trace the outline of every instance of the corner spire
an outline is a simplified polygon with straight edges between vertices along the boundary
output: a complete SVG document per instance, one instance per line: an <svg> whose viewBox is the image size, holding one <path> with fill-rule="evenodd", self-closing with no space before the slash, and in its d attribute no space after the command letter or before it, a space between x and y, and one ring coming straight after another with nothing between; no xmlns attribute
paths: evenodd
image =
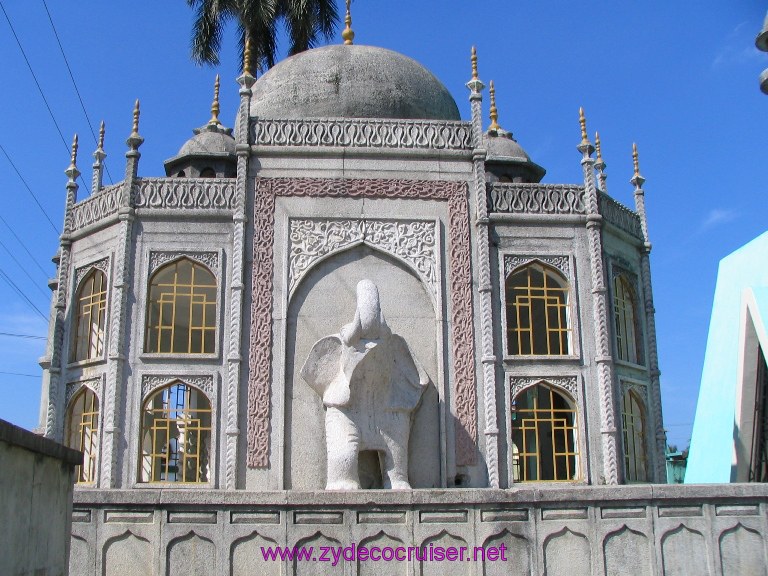
<svg viewBox="0 0 768 576"><path fill-rule="evenodd" d="M243 69L242 71L243 75L251 75L251 69L252 65L251 60L251 43L250 34L246 33L244 45L243 60Z"/></svg>
<svg viewBox="0 0 768 576"><path fill-rule="evenodd" d="M594 150L594 148L588 138L586 127L586 119L583 107L579 107L579 120L581 135L581 141L577 147L578 150L583 153L584 158L588 158Z"/></svg>
<svg viewBox="0 0 768 576"><path fill-rule="evenodd" d="M472 45L471 52L472 80L478 80L478 60L476 47Z"/></svg>
<svg viewBox="0 0 768 576"><path fill-rule="evenodd" d="M105 124L103 119L100 124L98 144L96 149L93 154L94 162L92 166L93 170L92 176L91 193L93 194L102 189L103 162L107 155L104 150Z"/></svg>
<svg viewBox="0 0 768 576"><path fill-rule="evenodd" d="M472 45L471 52L471 56L472 76L470 81L466 85L473 95L479 95L485 86L479 78L478 73L478 60L476 47ZM470 96L471 99L474 96Z"/></svg>
<svg viewBox="0 0 768 576"><path fill-rule="evenodd" d="M636 143L633 143L633 150L632 155L633 161L634 173L630 181L634 185L636 190L641 189L646 179L640 174L639 167L639 156L637 147Z"/></svg>
<svg viewBox="0 0 768 576"><path fill-rule="evenodd" d="M497 132L502 129L498 123L498 110L496 104L496 98L494 82L495 81L491 80L489 89L490 95L490 108L489 115L491 120L491 124L489 127L489 131L495 131Z"/></svg>
<svg viewBox="0 0 768 576"><path fill-rule="evenodd" d="M596 156L595 167L598 171L598 177L601 191L607 194L607 188L606 181L607 177L604 171L606 167L606 164L603 159L601 151L601 140L598 132L596 130L595 135L595 142Z"/></svg>
<svg viewBox="0 0 768 576"><path fill-rule="evenodd" d="M351 0L346 0L345 28L342 33L342 37L345 45L352 45L354 40L355 34L351 27L352 22L350 6L351 6Z"/></svg>
<svg viewBox="0 0 768 576"><path fill-rule="evenodd" d="M139 147L144 141L143 137L140 136L139 131L140 105L139 98L135 102L133 113L133 120L132 131L127 141L127 143L131 151L137 151Z"/></svg>
<svg viewBox="0 0 768 576"><path fill-rule="evenodd" d="M78 135L74 133L73 141L71 146L71 150L70 163L68 167L65 171L65 174L70 178L70 182L74 183L80 174L80 172L77 167L77 157L79 144L78 143Z"/></svg>
<svg viewBox="0 0 768 576"><path fill-rule="evenodd" d="M219 75L217 74L215 79L214 92L214 97L211 108L211 119L209 120L209 124L219 125L220 123L218 116L220 111L219 101L220 79Z"/></svg>
<svg viewBox="0 0 768 576"><path fill-rule="evenodd" d="M97 148L97 150L99 150L103 151L104 144L105 130L105 122L102 120L100 124L99 137Z"/></svg>

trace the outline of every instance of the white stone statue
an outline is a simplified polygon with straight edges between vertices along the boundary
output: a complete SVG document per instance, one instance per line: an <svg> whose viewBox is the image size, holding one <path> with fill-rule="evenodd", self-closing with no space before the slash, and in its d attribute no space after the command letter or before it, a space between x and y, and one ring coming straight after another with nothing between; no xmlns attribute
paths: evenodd
<svg viewBox="0 0 768 576"><path fill-rule="evenodd" d="M302 378L321 396L326 409L327 490L347 490L360 489L358 462L360 450L378 451L384 488L409 489L408 472L408 446L412 414L420 402L422 394L429 383L428 377L402 337L392 333L386 323L380 306L378 289L371 280L361 280L357 286L357 308L353 322L343 326L339 335L326 336L315 343L301 371Z"/></svg>

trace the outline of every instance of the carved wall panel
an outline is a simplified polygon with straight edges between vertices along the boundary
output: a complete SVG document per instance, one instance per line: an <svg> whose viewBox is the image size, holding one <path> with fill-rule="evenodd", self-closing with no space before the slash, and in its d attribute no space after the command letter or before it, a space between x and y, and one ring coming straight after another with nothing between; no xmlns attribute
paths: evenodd
<svg viewBox="0 0 768 576"><path fill-rule="evenodd" d="M148 540L134 534L129 530L119 536L111 539L104 545L104 576L144 576L154 573L153 564L155 553L152 546Z"/></svg>
<svg viewBox="0 0 768 576"><path fill-rule="evenodd" d="M732 528L723 532L720 538L720 551L722 572L724 576L735 575L760 575L765 576L768 572L765 559L765 553L760 533L738 523Z"/></svg>
<svg viewBox="0 0 768 576"><path fill-rule="evenodd" d="M123 184L119 183L112 186L106 187L96 194L89 197L74 205L72 212L72 231L75 231L97 222L110 216L117 213L121 199Z"/></svg>
<svg viewBox="0 0 768 576"><path fill-rule="evenodd" d="M547 538L544 543L544 552L545 574L550 575L564 575L571 574L573 566L579 566L579 572L583 574L591 574L591 555L589 539L582 534L574 532L568 528L563 528L562 530Z"/></svg>
<svg viewBox="0 0 768 576"><path fill-rule="evenodd" d="M490 537L482 544L486 552L490 547L494 547L498 548L504 544L507 562L486 560L484 564L483 576L493 576L524 575L529 576L532 574L531 563L531 547L528 540L524 537L510 532L504 529L501 533Z"/></svg>
<svg viewBox="0 0 768 576"><path fill-rule="evenodd" d="M101 389L102 377L98 377L81 381L66 383L65 400L64 406L67 407L74 396L85 386L95 393L101 405L102 400L101 395Z"/></svg>
<svg viewBox="0 0 768 576"><path fill-rule="evenodd" d="M640 239L643 239L641 224L638 214L618 202L606 194L600 192L598 196L599 206L599 212L605 220L633 236Z"/></svg>
<svg viewBox="0 0 768 576"><path fill-rule="evenodd" d="M249 468L269 466L271 353L272 347L272 312L274 220L275 197L292 196L439 200L448 202L448 231L450 250L448 265L452 328L454 409L458 422L456 429L456 450L457 464L472 464L476 459L477 413L474 371L474 331L473 326L469 226L466 185L460 182L366 179L271 178L256 180L254 210L254 236L252 284L253 288L250 341L250 379L248 389L248 444L247 459Z"/></svg>
<svg viewBox="0 0 768 576"><path fill-rule="evenodd" d="M149 270L148 272L150 276L160 267L165 264L178 258L185 257L198 262L209 268L214 275L219 276L219 256L218 252L203 252L181 251L151 251L149 258Z"/></svg>
<svg viewBox="0 0 768 576"><path fill-rule="evenodd" d="M533 261L537 261L550 266L561 272L566 279L570 282L570 257L562 255L520 255L504 254L504 276L505 278L516 269Z"/></svg>
<svg viewBox="0 0 768 576"><path fill-rule="evenodd" d="M97 269L104 273L109 278L109 258L104 258L94 262L77 268L74 277L74 288L76 293L83 278L93 270Z"/></svg>
<svg viewBox="0 0 768 576"><path fill-rule="evenodd" d="M289 289L291 294L309 268L320 259L332 253L362 242L395 256L409 263L417 272L434 297L437 298L439 287L439 271L436 239L437 224L433 221L382 219L291 219L289 227Z"/></svg>
<svg viewBox="0 0 768 576"><path fill-rule="evenodd" d="M628 574L652 576L653 572L651 561L651 548L647 537L641 533L624 526L619 530L607 535L604 541L604 560L606 576L624 576Z"/></svg>
<svg viewBox="0 0 768 576"><path fill-rule="evenodd" d="M168 544L167 559L167 576L210 575L216 574L216 548L211 540L200 536L192 531L185 536L173 540Z"/></svg>
<svg viewBox="0 0 768 576"><path fill-rule="evenodd" d="M265 559L262 553L262 548L273 547L277 545L276 541L264 537L255 532L248 536L235 540L231 546L230 561L230 576L279 576L281 571L281 562Z"/></svg>
<svg viewBox="0 0 768 576"><path fill-rule="evenodd" d="M663 563L663 574L680 575L692 574L703 575L710 574L707 561L708 547L704 537L699 531L689 529L686 525L681 525L665 534L662 539L661 544Z"/></svg>
<svg viewBox="0 0 768 576"><path fill-rule="evenodd" d="M577 384L577 379L575 376L557 377L518 377L509 375L510 395L510 399L514 399L520 392L529 387L544 382L566 391L570 395L572 399L578 403L579 399L579 392Z"/></svg>
<svg viewBox="0 0 768 576"><path fill-rule="evenodd" d="M203 391L208 397L212 405L215 403L216 390L214 383L214 379L212 375L148 375L146 374L142 376L142 398L146 399L150 393L159 388L177 381L193 386Z"/></svg>

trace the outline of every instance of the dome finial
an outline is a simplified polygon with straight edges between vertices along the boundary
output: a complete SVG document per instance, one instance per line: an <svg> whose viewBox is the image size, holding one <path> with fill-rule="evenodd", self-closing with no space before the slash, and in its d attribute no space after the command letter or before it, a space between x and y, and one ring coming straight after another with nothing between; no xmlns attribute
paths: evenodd
<svg viewBox="0 0 768 576"><path fill-rule="evenodd" d="M75 132L71 148L70 168L74 168L76 167L78 148L79 147L78 142L78 136Z"/></svg>
<svg viewBox="0 0 768 576"><path fill-rule="evenodd" d="M133 117L132 134L138 134L139 127L140 107L140 103L138 98L135 102L135 106L133 112Z"/></svg>
<svg viewBox="0 0 768 576"><path fill-rule="evenodd" d="M251 75L251 43L250 34L246 33L244 45L243 62L243 74Z"/></svg>
<svg viewBox="0 0 768 576"><path fill-rule="evenodd" d="M639 167L639 157L636 143L633 143L633 152L632 154L634 170L634 176L636 177L640 176Z"/></svg>
<svg viewBox="0 0 768 576"><path fill-rule="evenodd" d="M351 27L352 21L350 8L351 0L346 0L345 28L342 33L342 37L345 45L352 45L354 40L355 34Z"/></svg>
<svg viewBox="0 0 768 576"><path fill-rule="evenodd" d="M220 111L219 102L220 78L217 73L215 80L214 91L214 97L213 102L211 108L211 119L209 120L209 124L219 125L220 123L218 116Z"/></svg>
<svg viewBox="0 0 768 576"><path fill-rule="evenodd" d="M494 82L495 81L491 80L489 89L490 93L490 114L491 124L489 127L489 131L497 131L501 130L501 128L497 121L498 119L498 112L496 104L495 89Z"/></svg>
<svg viewBox="0 0 768 576"><path fill-rule="evenodd" d="M579 120L581 132L581 137L582 139L581 144L584 145L589 144L586 129L586 120L583 107L579 107Z"/></svg>
<svg viewBox="0 0 768 576"><path fill-rule="evenodd" d="M100 124L99 137L97 149L99 150L103 150L105 134L105 122L102 120Z"/></svg>
<svg viewBox="0 0 768 576"><path fill-rule="evenodd" d="M477 65L478 61L476 47L472 45L471 52L472 76L472 80L478 80L478 67Z"/></svg>

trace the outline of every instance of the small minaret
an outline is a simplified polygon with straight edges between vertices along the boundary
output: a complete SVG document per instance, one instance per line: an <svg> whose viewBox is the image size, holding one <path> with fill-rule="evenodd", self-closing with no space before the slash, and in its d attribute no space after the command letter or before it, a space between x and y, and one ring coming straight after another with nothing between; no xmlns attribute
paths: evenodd
<svg viewBox="0 0 768 576"><path fill-rule="evenodd" d="M607 176L605 173L606 164L603 159L601 152L601 143L599 133L596 131L595 136L596 160L594 165L598 172L599 188L602 193L607 194Z"/></svg>
<svg viewBox="0 0 768 576"><path fill-rule="evenodd" d="M616 402L615 379L612 355L612 346L609 329L609 321L606 284L603 260L602 239L602 217L599 212L599 200L594 175L595 161L591 156L594 149L587 135L584 110L579 108L579 120L581 131L581 141L577 147L582 154L582 164L584 179L584 196L587 219L586 223L589 252L593 301L593 320L595 344L595 356L593 360L597 368L602 456L602 481L607 484L617 484L621 482L623 468L620 463L619 439L616 418Z"/></svg>
<svg viewBox="0 0 768 576"><path fill-rule="evenodd" d="M103 187L103 170L104 164L103 162L107 155L104 150L105 124L103 120L100 125L99 138L97 148L93 154L94 160L92 167L93 169L91 194L97 194Z"/></svg>
<svg viewBox="0 0 768 576"><path fill-rule="evenodd" d="M139 134L140 102L137 98L133 112L133 122L132 131L126 142L130 149L126 153L126 181L129 179L133 180L137 177L138 163L140 156L139 148L145 139Z"/></svg>
<svg viewBox="0 0 768 576"><path fill-rule="evenodd" d="M644 191L642 187L645 181L639 170L639 158L637 145L633 143L633 159L634 173L630 181L634 188L635 209L640 221L644 244L641 253L641 279L643 287L644 304L647 328L648 358L651 383L650 389L654 424L655 428L654 442L655 482L666 483L666 463L664 458L666 443L663 427L662 410L660 390L660 375L655 324L655 310L653 299L650 264L651 244L649 238L644 200Z"/></svg>

